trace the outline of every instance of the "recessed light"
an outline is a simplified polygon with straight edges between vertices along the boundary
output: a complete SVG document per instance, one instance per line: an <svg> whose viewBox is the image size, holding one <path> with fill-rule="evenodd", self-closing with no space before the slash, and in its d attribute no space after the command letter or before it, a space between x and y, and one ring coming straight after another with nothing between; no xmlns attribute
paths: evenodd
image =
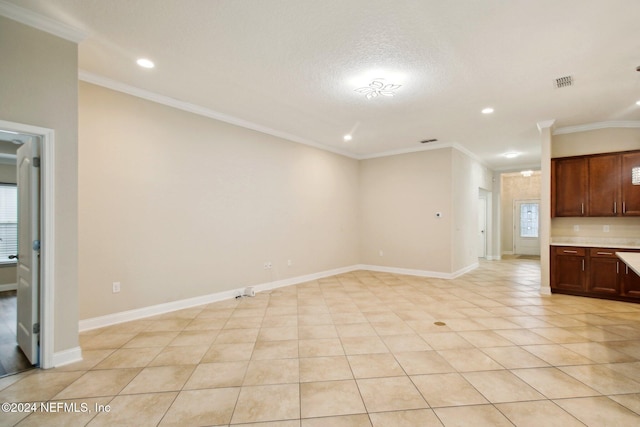
<svg viewBox="0 0 640 427"><path fill-rule="evenodd" d="M344 136L343 139L345 141L350 141L352 140L352 136L349 134L348 134Z"/></svg>
<svg viewBox="0 0 640 427"><path fill-rule="evenodd" d="M640 100L635 103L640 106Z"/></svg>
<svg viewBox="0 0 640 427"><path fill-rule="evenodd" d="M502 156L510 159L513 158L517 157L521 154L517 152L505 152L507 153L503 153Z"/></svg>
<svg viewBox="0 0 640 427"><path fill-rule="evenodd" d="M490 107L487 107L480 111L484 114L490 114L494 112L494 109Z"/></svg>
<svg viewBox="0 0 640 427"><path fill-rule="evenodd" d="M141 67L150 69L155 67L155 64L150 60L145 58L141 58L136 61L136 63Z"/></svg>

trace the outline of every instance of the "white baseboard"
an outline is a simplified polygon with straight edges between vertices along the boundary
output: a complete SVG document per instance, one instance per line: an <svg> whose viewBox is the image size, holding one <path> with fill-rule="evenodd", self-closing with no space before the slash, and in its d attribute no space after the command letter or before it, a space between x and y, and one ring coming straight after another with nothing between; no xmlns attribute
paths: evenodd
<svg viewBox="0 0 640 427"><path fill-rule="evenodd" d="M86 331L171 312L196 306L208 304L234 298L239 295L244 295L245 287L230 290L146 307L80 320L79 325L79 331ZM359 264L341 268L255 285L251 285L256 292L260 292L298 284L318 279L360 270L365 270L434 278L453 279L462 275L478 267L480 263L475 263L471 265L452 273L447 273L421 270Z"/></svg>
<svg viewBox="0 0 640 427"><path fill-rule="evenodd" d="M73 348L54 353L52 361L52 367L58 367L81 361L82 361L82 351L80 347Z"/></svg>
<svg viewBox="0 0 640 427"><path fill-rule="evenodd" d="M476 263L452 273L448 273L433 271L400 268L383 266L367 265L359 265L359 269L373 271L407 275L432 278L453 279L478 267L480 263Z"/></svg>
<svg viewBox="0 0 640 427"><path fill-rule="evenodd" d="M487 256L486 259L490 261L496 260L500 260L503 258L499 255L496 255L492 256Z"/></svg>
<svg viewBox="0 0 640 427"><path fill-rule="evenodd" d="M502 255L514 255L514 252L512 251L504 251L503 250Z"/></svg>
<svg viewBox="0 0 640 427"><path fill-rule="evenodd" d="M150 306L106 315L97 317L80 320L79 325L79 331L85 331L99 328L148 317L197 306L225 300L232 299L239 295L243 295L246 287L226 291ZM257 285L248 285L253 287L256 292L264 291L297 284L319 279L322 278L350 272L360 269L358 265L346 267L270 282Z"/></svg>
<svg viewBox="0 0 640 427"><path fill-rule="evenodd" d="M552 295L551 288L547 286L541 286L540 289L540 294L545 295Z"/></svg>
<svg viewBox="0 0 640 427"><path fill-rule="evenodd" d="M0 292L8 291L17 290L17 283L11 283L9 284L4 284L0 285Z"/></svg>

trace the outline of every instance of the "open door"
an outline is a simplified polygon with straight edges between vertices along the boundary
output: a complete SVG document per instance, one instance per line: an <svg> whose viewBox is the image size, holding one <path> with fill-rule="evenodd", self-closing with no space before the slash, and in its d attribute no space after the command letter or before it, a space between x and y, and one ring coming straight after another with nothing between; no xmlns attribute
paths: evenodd
<svg viewBox="0 0 640 427"><path fill-rule="evenodd" d="M18 215L18 244L17 267L17 327L16 332L18 345L32 364L39 364L39 307L40 237L39 211L40 189L40 172L39 142L36 137L32 137L17 150Z"/></svg>

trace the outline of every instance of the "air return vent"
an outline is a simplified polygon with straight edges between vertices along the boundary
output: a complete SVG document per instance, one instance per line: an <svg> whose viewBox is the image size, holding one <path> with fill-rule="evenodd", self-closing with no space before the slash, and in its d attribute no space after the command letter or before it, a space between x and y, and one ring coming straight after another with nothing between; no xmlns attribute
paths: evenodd
<svg viewBox="0 0 640 427"><path fill-rule="evenodd" d="M565 76L558 78L555 80L557 88L561 88L565 87L572 86L572 76Z"/></svg>

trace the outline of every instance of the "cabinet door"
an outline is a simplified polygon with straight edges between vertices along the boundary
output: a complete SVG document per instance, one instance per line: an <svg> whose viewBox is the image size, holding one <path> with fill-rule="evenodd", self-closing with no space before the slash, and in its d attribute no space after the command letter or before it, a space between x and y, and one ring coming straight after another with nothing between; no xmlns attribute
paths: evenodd
<svg viewBox="0 0 640 427"><path fill-rule="evenodd" d="M569 158L565 159L554 159L553 163L554 167L554 182L552 198L555 202L554 207L555 216L562 217L562 216L569 217L584 216L587 207L585 197L587 193L587 162L586 158Z"/></svg>
<svg viewBox="0 0 640 427"><path fill-rule="evenodd" d="M551 267L552 275L552 288L562 290L584 292L586 289L586 258L583 248L557 247L552 254L552 263Z"/></svg>
<svg viewBox="0 0 640 427"><path fill-rule="evenodd" d="M632 170L633 167L640 167L640 153L636 152L632 153L627 153L622 155L622 171L621 176L622 186L622 201L623 205L622 212L623 216L640 216L640 185L633 185L631 180Z"/></svg>
<svg viewBox="0 0 640 427"><path fill-rule="evenodd" d="M589 272L588 291L594 293L616 295L619 293L619 280L620 262L617 258L603 257L591 257L589 264Z"/></svg>
<svg viewBox="0 0 640 427"><path fill-rule="evenodd" d="M622 209L620 202L620 177L621 157L616 154L611 155L606 155L596 156L588 158L588 203L587 216L616 216Z"/></svg>
<svg viewBox="0 0 640 427"><path fill-rule="evenodd" d="M638 298L640 299L640 276L637 274L630 268L626 265L624 265L624 270L621 275L621 294L624 296Z"/></svg>

